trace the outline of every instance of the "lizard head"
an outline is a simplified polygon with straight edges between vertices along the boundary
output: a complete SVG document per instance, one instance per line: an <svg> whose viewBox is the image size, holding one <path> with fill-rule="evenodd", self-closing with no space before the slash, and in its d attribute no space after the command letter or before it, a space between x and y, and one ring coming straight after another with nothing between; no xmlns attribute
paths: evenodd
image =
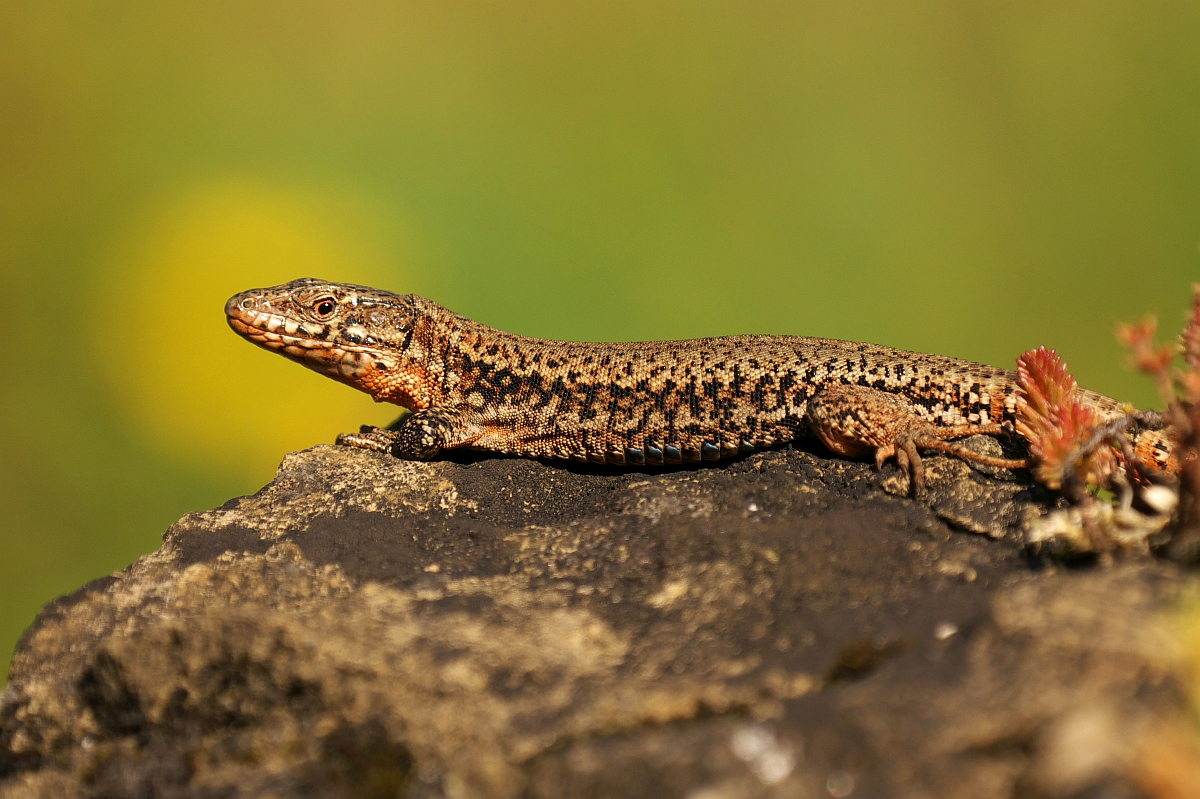
<svg viewBox="0 0 1200 799"><path fill-rule="evenodd" d="M225 307L227 322L234 331L251 342L372 395L378 401L392 402L414 410L430 405L430 386L427 349L414 334L421 300L413 295L399 295L362 286L304 278L274 287L248 290L229 298Z"/></svg>

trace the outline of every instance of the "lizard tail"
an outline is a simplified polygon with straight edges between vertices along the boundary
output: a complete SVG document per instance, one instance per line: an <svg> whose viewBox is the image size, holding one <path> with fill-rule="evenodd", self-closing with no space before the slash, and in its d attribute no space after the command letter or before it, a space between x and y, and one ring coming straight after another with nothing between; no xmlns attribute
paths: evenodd
<svg viewBox="0 0 1200 799"><path fill-rule="evenodd" d="M1181 464L1176 454L1177 447L1165 430L1144 430L1132 437L1134 452L1140 462L1152 468L1178 475L1181 470ZM1092 391L1080 388L1077 394L1084 402L1098 410L1105 421L1113 421L1129 415L1130 405Z"/></svg>
<svg viewBox="0 0 1200 799"><path fill-rule="evenodd" d="M1156 469L1178 475L1181 470L1181 464L1176 455L1176 447L1164 430L1144 430L1134 438L1134 451L1141 462Z"/></svg>

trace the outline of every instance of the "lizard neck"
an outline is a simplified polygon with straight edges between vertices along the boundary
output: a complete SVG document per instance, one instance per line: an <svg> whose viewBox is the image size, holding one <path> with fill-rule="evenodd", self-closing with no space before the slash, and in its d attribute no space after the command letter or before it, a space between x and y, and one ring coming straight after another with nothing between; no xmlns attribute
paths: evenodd
<svg viewBox="0 0 1200 799"><path fill-rule="evenodd" d="M362 382L355 386L372 395L376 402L390 402L414 411L447 404L462 376L454 367L457 362L456 351L465 326L473 326L477 324L417 295L409 295L412 331L400 352L384 350L379 353L378 361L390 361L392 368L375 380Z"/></svg>

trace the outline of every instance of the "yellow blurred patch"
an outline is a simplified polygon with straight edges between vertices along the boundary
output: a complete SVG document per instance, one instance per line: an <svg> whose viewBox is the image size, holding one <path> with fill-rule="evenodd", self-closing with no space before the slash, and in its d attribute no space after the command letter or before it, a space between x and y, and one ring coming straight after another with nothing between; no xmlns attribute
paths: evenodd
<svg viewBox="0 0 1200 799"><path fill-rule="evenodd" d="M236 292L307 276L406 290L400 270L408 271L410 264L389 265L384 242L354 221L365 217L354 198L283 189L241 181L227 181L192 191L146 219L123 243L94 293L94 343L117 398L129 411L131 426L143 433L147 444L177 458L265 483L286 452L333 440L337 433L365 424L386 424L401 412L396 406L377 406L366 396L247 343L226 327L223 303Z"/></svg>

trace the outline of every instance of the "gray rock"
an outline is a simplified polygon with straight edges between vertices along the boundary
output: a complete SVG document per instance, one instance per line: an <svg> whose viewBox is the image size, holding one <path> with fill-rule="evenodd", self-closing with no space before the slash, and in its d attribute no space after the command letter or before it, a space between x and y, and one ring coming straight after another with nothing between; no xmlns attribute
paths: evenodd
<svg viewBox="0 0 1200 799"><path fill-rule="evenodd" d="M256 495L184 517L165 533L162 547L126 569L47 605L18 648L0 708L0 797L688 797L1139 797L1132 770L1142 731L1185 705L1174 671L1175 644L1154 621L1188 587L1190 579L1171 564L1146 562L1067 570L1029 561L1016 534L1047 498L1031 485L940 458L929 459L929 506L906 499L907 481L894 472L790 449L756 454L721 467L645 473L463 455L456 460L414 464L358 450L322 446L286 457L275 480Z"/></svg>

